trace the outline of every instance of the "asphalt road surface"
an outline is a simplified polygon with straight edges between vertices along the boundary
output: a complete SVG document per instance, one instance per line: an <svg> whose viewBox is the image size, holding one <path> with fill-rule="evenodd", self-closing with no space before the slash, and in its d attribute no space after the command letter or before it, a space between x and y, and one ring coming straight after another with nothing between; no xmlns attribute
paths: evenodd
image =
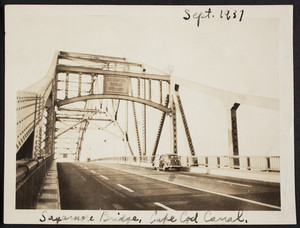
<svg viewBox="0 0 300 228"><path fill-rule="evenodd" d="M234 178L224 178L200 174L196 174L180 171L157 171L151 168L130 166L118 164L112 164L96 162L80 162L75 163L57 163L58 170L61 204L61 209L77 210L82 210L86 209L93 210L195 210L280 210L280 185L276 184L256 181L247 181Z"/></svg>

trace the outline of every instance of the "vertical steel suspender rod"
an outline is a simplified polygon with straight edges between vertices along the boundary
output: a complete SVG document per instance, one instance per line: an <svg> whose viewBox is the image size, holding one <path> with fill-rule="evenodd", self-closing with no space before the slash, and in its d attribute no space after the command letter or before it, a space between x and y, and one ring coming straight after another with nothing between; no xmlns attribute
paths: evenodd
<svg viewBox="0 0 300 228"><path fill-rule="evenodd" d="M68 97L68 93L69 83L69 74L67 71L66 75L65 90L65 99L69 98Z"/></svg>
<svg viewBox="0 0 300 228"><path fill-rule="evenodd" d="M172 100L171 106L172 112L172 117L171 115L172 121L172 127L171 125L173 132L173 153L177 154L178 150L177 152L177 125L176 112L176 108L175 103L173 98Z"/></svg>
<svg viewBox="0 0 300 228"><path fill-rule="evenodd" d="M141 85L140 87L141 82L140 84L140 80L141 79L137 78L137 97L141 98L140 97L141 93L140 95L140 89ZM132 93L132 95L133 95L133 94Z"/></svg>
<svg viewBox="0 0 300 228"><path fill-rule="evenodd" d="M81 87L82 79L82 75L80 72L79 76L78 89L78 96L81 96Z"/></svg>
<svg viewBox="0 0 300 228"><path fill-rule="evenodd" d="M162 82L163 81L159 80L159 88L160 100L160 104L162 104Z"/></svg>
<svg viewBox="0 0 300 228"><path fill-rule="evenodd" d="M148 86L149 84L148 93L148 98L151 102L152 98L152 94L151 83L151 79L148 79Z"/></svg>

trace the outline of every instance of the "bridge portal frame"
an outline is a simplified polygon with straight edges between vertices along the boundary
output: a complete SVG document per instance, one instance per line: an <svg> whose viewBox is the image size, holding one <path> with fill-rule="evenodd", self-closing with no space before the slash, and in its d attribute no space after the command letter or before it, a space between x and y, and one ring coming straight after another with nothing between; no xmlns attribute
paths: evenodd
<svg viewBox="0 0 300 228"><path fill-rule="evenodd" d="M63 135L70 132L70 136L66 138L77 138L77 144L76 152L72 152L79 160L81 151L84 135L90 123L94 121L108 121L117 124L124 140L132 155L134 155L132 148L129 141L128 130L128 102L132 103L134 113L136 103L142 104L142 131L139 130L136 114L134 114L134 118L136 127L136 135L139 146L139 156L147 156L146 145L146 126L147 106L162 112L162 117L163 121L160 122L152 155L156 154L157 149L165 117L169 116L172 123L171 137L173 138L171 151L177 154L176 113L176 109L171 89L170 75L159 72L134 61L129 61L125 58L117 57L66 52L56 52L55 57L47 74L43 79L23 91L30 94L29 98L35 101L33 116L32 127L26 131L27 138L17 139L17 152L28 137L30 133L34 134L34 139L30 138L33 142L33 150L31 158L38 157L42 155L54 154L57 148L61 148L60 140L63 140ZM128 94L103 92L99 92L99 79L101 76L103 80L106 77L123 77L128 78L130 90ZM127 118L125 129L122 129L117 120L118 111L118 107L111 113L101 108L105 100L112 100L112 103L126 101ZM90 101L99 101L101 107L97 110L88 107ZM70 108L69 105L82 102L85 104L83 109ZM98 113L104 113L109 114L110 118L93 118ZM159 96L155 101L153 92L158 91ZM163 103L164 97L170 101ZM72 149L67 147L61 147L69 151ZM61 129L60 124L67 125ZM141 136L143 143L139 142ZM74 74L77 78L74 82ZM61 90L61 84L65 87ZM134 79L136 84L132 85ZM77 85L74 90L74 83ZM71 125L66 124L67 120ZM77 137L73 134L77 132ZM64 111L65 116L61 115ZM89 118L85 117L89 114ZM74 96L74 91L77 95ZM24 130L20 133L23 134Z"/></svg>

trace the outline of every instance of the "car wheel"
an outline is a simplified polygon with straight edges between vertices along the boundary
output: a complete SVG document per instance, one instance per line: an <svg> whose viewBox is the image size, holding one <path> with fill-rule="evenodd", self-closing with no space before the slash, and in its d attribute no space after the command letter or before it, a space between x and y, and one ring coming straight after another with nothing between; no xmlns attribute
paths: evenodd
<svg viewBox="0 0 300 228"><path fill-rule="evenodd" d="M163 171L166 171L167 169L167 168L164 162L163 167Z"/></svg>

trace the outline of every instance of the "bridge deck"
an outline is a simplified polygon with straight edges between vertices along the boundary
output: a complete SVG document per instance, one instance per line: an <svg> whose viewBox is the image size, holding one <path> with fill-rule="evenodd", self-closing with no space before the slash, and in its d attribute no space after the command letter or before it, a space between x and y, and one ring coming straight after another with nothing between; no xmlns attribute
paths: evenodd
<svg viewBox="0 0 300 228"><path fill-rule="evenodd" d="M112 164L96 162L78 163L58 163L58 170L60 187L61 203L61 209L124 210L280 210L280 185L275 183L271 183L233 178L212 176L185 172L184 171L176 172L171 171L165 172L158 172L148 167L143 167L127 166L119 164Z"/></svg>

